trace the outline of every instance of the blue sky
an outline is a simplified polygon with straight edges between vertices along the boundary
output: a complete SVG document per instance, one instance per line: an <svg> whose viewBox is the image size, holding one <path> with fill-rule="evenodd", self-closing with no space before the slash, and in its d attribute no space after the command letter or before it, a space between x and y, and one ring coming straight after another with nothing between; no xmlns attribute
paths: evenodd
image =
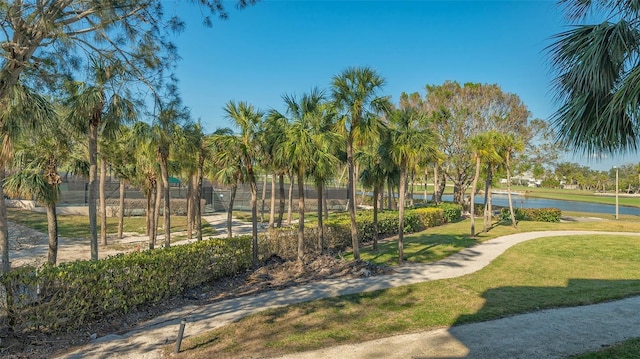
<svg viewBox="0 0 640 359"><path fill-rule="evenodd" d="M192 117L201 120L207 133L230 125L222 109L229 100L246 101L263 110L274 108L282 111L282 94L301 94L316 86L328 90L331 78L350 66L369 66L377 70L387 81L381 94L390 96L395 103L403 91L425 93L425 84L442 84L446 81L496 83L505 91L517 94L528 107L534 118L548 119L555 109L550 83L553 78L545 49L551 42L550 37L568 27L555 1L264 1L240 11L231 11L227 21L215 21L211 28L203 27L198 7L187 7L178 2L166 2L165 12L175 11L187 21L187 29L174 39L182 58L177 71L184 103L191 109ZM569 154L565 159L599 169L609 169L613 165L637 161L634 155L596 161Z"/></svg>

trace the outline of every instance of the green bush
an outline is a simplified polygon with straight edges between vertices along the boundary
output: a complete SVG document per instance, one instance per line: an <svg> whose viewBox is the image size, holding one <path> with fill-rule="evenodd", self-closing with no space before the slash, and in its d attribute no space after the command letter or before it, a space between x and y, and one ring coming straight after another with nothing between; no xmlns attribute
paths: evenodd
<svg viewBox="0 0 640 359"><path fill-rule="evenodd" d="M423 208L409 209L405 210L405 222L404 233L412 233L445 223L442 208L427 207ZM342 250L343 249L351 246L350 218L348 212L335 216L325 221L326 233L328 237L331 248ZM375 231L373 221L373 210L359 210L356 219L358 234L358 238L360 243L372 241ZM378 213L378 229L377 233L382 236L388 236L398 234L399 222L399 218L398 211L385 211Z"/></svg>
<svg viewBox="0 0 640 359"><path fill-rule="evenodd" d="M74 328L86 322L102 319L118 313L127 312L145 305L153 304L201 284L233 274L251 265L251 236L245 236L229 239L211 239L173 247L118 255L97 261L79 261L36 269L31 267L18 268L0 278L6 296L5 307L10 318L9 323L17 334L36 330L56 331Z"/></svg>
<svg viewBox="0 0 640 359"><path fill-rule="evenodd" d="M442 202L437 205L437 209L438 208L442 209L444 218L447 223L451 223L456 222L460 220L462 215L462 206L454 203Z"/></svg>
<svg viewBox="0 0 640 359"><path fill-rule="evenodd" d="M514 213L516 221L520 221L524 220L528 221L551 222L560 222L561 216L561 210L556 208L514 208ZM500 220L509 222L511 220L509 208L502 208L500 215Z"/></svg>

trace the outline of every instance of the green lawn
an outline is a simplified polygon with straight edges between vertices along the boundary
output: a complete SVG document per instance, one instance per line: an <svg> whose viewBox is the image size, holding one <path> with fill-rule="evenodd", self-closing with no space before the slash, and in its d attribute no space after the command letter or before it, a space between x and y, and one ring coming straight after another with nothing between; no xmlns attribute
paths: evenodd
<svg viewBox="0 0 640 359"><path fill-rule="evenodd" d="M460 278L434 281L379 291L310 302L267 311L248 317L237 322L186 341L182 347L187 351L181 356L186 358L253 356L269 356L385 337L392 335L491 319L548 308L590 304L640 294L640 240L636 237L598 235L544 238L520 244L512 248L481 271ZM572 229L607 229L611 225L595 222L583 227L581 223L551 224L532 223L520 226L540 230L550 227ZM467 240L459 230L468 228L462 223L437 228L440 241L452 246L446 238L458 237L463 248ZM420 255L427 261L441 255L428 256L436 246L426 243ZM637 231L638 227L635 223L625 222L622 230ZM414 240L426 236L434 229L411 236ZM497 227L494 233L509 232L509 228Z"/></svg>
<svg viewBox="0 0 640 359"><path fill-rule="evenodd" d="M610 220L579 222L548 223L523 221L518 224L518 229L502 224L494 224L487 233L479 233L476 238L470 238L470 221L466 220L442 226L431 228L419 233L405 235L404 248L405 261L425 263L438 260L483 241L509 234L520 232L555 230L583 230L606 231L625 231L636 232L640 231L640 221L634 216L624 216L618 221ZM374 251L370 245L360 248L361 259L376 263L393 265L397 264L397 236L380 241L378 251ZM570 214L580 217L585 216L599 216L596 214L589 214L574 212ZM482 229L482 218L476 220L476 229ZM348 253L343 256L347 259L353 259L352 253ZM608 215L600 215L599 217L611 217Z"/></svg>

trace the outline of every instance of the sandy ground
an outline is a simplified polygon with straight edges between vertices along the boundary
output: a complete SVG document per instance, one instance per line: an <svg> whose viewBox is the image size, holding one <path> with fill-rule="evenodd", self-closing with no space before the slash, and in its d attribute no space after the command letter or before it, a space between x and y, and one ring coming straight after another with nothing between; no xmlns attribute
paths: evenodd
<svg viewBox="0 0 640 359"><path fill-rule="evenodd" d="M12 268L25 265L39 265L47 262L48 244L48 238L47 234L32 229L9 221L9 236L10 264ZM98 250L99 258L103 258L120 253L133 251L139 249L144 249L148 247L148 236L135 233L124 233L123 239L118 239L116 235L109 235L107 247L100 245ZM60 237L58 249L58 263L90 259L90 241L85 238L70 238ZM207 220L215 230L215 237L227 237L226 222L226 214L217 213L203 217L203 220ZM233 220L233 234L237 235L250 233L251 229L250 223ZM157 247L164 243L164 235L159 235L156 242ZM172 244L180 245L193 242L193 240L182 240ZM172 236L186 235L186 232L172 232Z"/></svg>

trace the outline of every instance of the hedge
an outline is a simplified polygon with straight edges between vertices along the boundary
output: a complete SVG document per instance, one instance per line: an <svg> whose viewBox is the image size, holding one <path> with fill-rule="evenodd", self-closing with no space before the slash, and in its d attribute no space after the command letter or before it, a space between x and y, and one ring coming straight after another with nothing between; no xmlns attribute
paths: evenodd
<svg viewBox="0 0 640 359"><path fill-rule="evenodd" d="M190 244L139 252L121 254L96 261L79 261L36 269L32 267L17 268L0 278L1 284L9 293L4 304L8 316L7 325L12 327L15 333L27 333L33 330L46 331L56 331L76 328L83 323L107 317L114 314L125 313L145 305L153 304L201 284L233 274L251 265L251 236L244 236L230 239L209 239Z"/></svg>
<svg viewBox="0 0 640 359"><path fill-rule="evenodd" d="M324 221L324 235L325 249L336 250L343 250L352 245L351 236L350 218L348 213L342 213ZM274 229L269 232L269 236L261 237L262 244L272 252L284 257L295 257L297 253L297 227ZM430 207L410 209L405 210L405 222L404 233L418 232L427 228L443 224L446 220L443 215L443 209ZM359 210L357 214L356 222L359 243L372 242L374 233L373 214L372 210ZM398 211L385 211L378 213L378 235L387 236L398 234L399 220ZM317 252L318 248L317 239L317 228L313 226L305 226L305 239L304 244L305 252Z"/></svg>
<svg viewBox="0 0 640 359"><path fill-rule="evenodd" d="M561 218L561 210L556 208L514 208L514 213L516 221L521 221L523 220L528 221L551 222L560 222ZM500 220L505 221L510 221L511 217L509 208L502 208L500 215Z"/></svg>

